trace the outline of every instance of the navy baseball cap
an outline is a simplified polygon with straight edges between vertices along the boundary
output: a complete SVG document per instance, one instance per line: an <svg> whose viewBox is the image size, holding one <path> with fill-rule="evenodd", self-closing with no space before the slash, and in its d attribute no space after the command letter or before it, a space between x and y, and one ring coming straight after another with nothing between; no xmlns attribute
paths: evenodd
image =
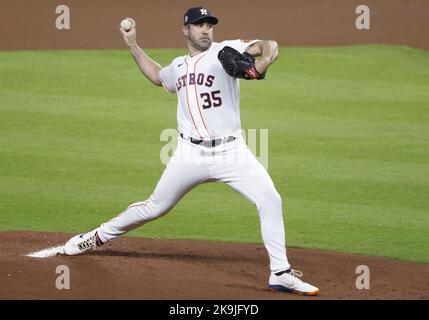
<svg viewBox="0 0 429 320"><path fill-rule="evenodd" d="M218 23L218 19L210 13L210 11L202 7L194 7L189 9L188 9L184 16L184 25L194 24L198 22L201 22L206 21L211 24L214 25Z"/></svg>

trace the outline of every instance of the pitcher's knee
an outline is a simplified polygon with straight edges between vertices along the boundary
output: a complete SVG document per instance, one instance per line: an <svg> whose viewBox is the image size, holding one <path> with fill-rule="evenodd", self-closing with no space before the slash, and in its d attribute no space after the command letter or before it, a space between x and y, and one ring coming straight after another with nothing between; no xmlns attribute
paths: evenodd
<svg viewBox="0 0 429 320"><path fill-rule="evenodd" d="M141 202L137 202L132 204L128 206L127 210L135 210L140 217L144 221L149 221L154 220L160 217L165 214L171 209L172 205L169 201L158 202L151 198Z"/></svg>
<svg viewBox="0 0 429 320"><path fill-rule="evenodd" d="M280 194L276 191L275 190L273 197L273 201L277 203L277 204L281 206L282 204L282 199Z"/></svg>
<svg viewBox="0 0 429 320"><path fill-rule="evenodd" d="M274 210L279 211L281 211L282 205L282 199L279 193L274 189L275 190L268 190L264 192L261 193L261 197L258 200L257 206L259 211L266 209L270 211Z"/></svg>
<svg viewBox="0 0 429 320"><path fill-rule="evenodd" d="M277 207L281 209L282 205L282 199L279 193L275 190L272 194L270 201L273 205L273 206Z"/></svg>

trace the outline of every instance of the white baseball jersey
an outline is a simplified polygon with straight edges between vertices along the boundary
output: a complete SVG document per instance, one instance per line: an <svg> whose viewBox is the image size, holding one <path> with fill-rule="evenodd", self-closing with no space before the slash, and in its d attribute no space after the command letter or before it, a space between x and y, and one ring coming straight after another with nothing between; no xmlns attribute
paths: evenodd
<svg viewBox="0 0 429 320"><path fill-rule="evenodd" d="M184 135L195 139L210 140L231 135L239 135L241 129L239 80L228 75L224 70L218 58L219 51L225 46L229 46L242 53L252 44L260 40L247 41L243 40L229 40L218 43L214 41L208 50L192 57L188 55L175 58L171 64L160 70L160 77L165 88L172 93L176 93L178 98L177 111L178 131Z"/></svg>

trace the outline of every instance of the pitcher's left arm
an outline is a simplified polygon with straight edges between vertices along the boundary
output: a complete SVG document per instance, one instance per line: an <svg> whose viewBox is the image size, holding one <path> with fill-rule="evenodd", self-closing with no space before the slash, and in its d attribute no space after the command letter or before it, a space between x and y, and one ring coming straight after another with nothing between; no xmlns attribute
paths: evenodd
<svg viewBox="0 0 429 320"><path fill-rule="evenodd" d="M245 51L254 57L262 57L256 61L255 66L256 70L261 74L265 74L271 64L277 59L278 55L278 45L276 41L270 40L261 40L249 46Z"/></svg>

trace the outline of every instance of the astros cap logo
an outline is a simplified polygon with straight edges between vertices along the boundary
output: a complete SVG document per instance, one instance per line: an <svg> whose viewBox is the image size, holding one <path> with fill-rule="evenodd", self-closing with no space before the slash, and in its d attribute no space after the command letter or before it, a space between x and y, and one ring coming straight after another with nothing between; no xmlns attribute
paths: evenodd
<svg viewBox="0 0 429 320"><path fill-rule="evenodd" d="M184 24L185 26L189 24L195 24L199 22L207 22L213 25L214 25L218 23L218 19L214 16L212 14L209 10L202 7L194 7L189 9L188 9L184 16Z"/></svg>

